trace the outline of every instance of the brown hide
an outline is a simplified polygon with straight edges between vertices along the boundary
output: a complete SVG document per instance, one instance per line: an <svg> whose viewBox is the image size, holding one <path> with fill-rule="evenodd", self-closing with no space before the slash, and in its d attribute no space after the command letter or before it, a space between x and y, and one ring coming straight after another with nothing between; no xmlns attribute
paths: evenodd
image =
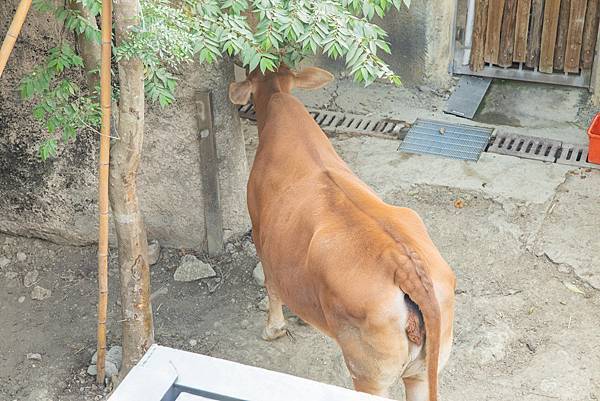
<svg viewBox="0 0 600 401"><path fill-rule="evenodd" d="M414 315L404 301L404 294L408 295L422 313L426 332L425 347L427 373L419 383L406 381L408 400L436 400L438 363L441 345L446 359L451 344L455 280L454 275L433 244L421 219L413 210L387 205L365 184L354 175L300 101L289 93L295 87L317 87L332 78L325 71L314 69L296 74L282 67L279 72L265 75L254 73L243 83L232 84L230 94L232 101L244 102L251 90L256 109L259 143L248 185L248 207L252 222L254 242L263 265L270 302L268 329L272 329L282 303L306 321L335 339L340 345L357 390L384 395L393 381L404 374L412 362L410 355L420 336ZM409 343L407 328L414 342Z"/></svg>

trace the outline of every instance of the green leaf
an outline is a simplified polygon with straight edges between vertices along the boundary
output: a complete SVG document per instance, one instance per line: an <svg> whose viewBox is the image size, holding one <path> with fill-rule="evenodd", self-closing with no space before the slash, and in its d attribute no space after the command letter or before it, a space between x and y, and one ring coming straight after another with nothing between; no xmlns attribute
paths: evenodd
<svg viewBox="0 0 600 401"><path fill-rule="evenodd" d="M261 59L261 55L260 53L256 53L252 58L249 64L249 67L250 71L253 71L258 65Z"/></svg>

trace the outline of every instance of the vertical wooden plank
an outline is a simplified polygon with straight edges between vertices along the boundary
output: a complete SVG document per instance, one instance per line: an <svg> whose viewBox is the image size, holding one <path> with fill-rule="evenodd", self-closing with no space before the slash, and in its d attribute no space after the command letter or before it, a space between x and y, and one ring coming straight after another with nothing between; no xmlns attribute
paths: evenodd
<svg viewBox="0 0 600 401"><path fill-rule="evenodd" d="M517 0L505 0L505 4L501 31L499 55L498 60L498 65L504 67L512 67L513 59L516 13Z"/></svg>
<svg viewBox="0 0 600 401"><path fill-rule="evenodd" d="M567 36L567 44L565 53L564 72L579 73L580 61L580 56L583 32L587 2L586 0L571 0L570 16L569 21L569 26Z"/></svg>
<svg viewBox="0 0 600 401"><path fill-rule="evenodd" d="M566 42L569 23L570 8L571 0L561 0L558 28L555 48L554 55L554 70L563 70L564 66L564 59L566 48Z"/></svg>
<svg viewBox="0 0 600 401"><path fill-rule="evenodd" d="M542 30L540 56L539 69L540 72L549 73L553 73L554 59L554 55L557 33L561 0L546 0L544 11L543 26Z"/></svg>
<svg viewBox="0 0 600 401"><path fill-rule="evenodd" d="M488 7L488 17L486 31L486 35L484 57L485 62L497 65L498 61L500 42L500 32L502 24L502 18L504 10L504 6L505 0L489 0Z"/></svg>
<svg viewBox="0 0 600 401"><path fill-rule="evenodd" d="M531 20L528 40L526 64L529 67L534 68L538 68L541 37L544 5L544 0L532 0L531 15Z"/></svg>
<svg viewBox="0 0 600 401"><path fill-rule="evenodd" d="M210 256L218 255L222 252L224 243L223 234L223 228L218 175L218 165L215 136L213 124L212 107L212 99L209 91L199 91L195 92L196 114L199 135L200 153L200 159L202 183L202 198L204 202L204 217L205 221L208 252Z"/></svg>
<svg viewBox="0 0 600 401"><path fill-rule="evenodd" d="M599 21L598 16L598 0L588 0L584 28L581 59L581 67L584 69L590 69L593 62Z"/></svg>
<svg viewBox="0 0 600 401"><path fill-rule="evenodd" d="M527 40L529 29L529 24L531 4L531 0L518 0L516 15L515 30L515 36L513 56L513 61L523 63L526 61L527 49Z"/></svg>
<svg viewBox="0 0 600 401"><path fill-rule="evenodd" d="M484 52L486 32L488 9L488 0L476 0L475 18L473 30L472 44L471 48L470 69L475 72L482 70L484 66Z"/></svg>

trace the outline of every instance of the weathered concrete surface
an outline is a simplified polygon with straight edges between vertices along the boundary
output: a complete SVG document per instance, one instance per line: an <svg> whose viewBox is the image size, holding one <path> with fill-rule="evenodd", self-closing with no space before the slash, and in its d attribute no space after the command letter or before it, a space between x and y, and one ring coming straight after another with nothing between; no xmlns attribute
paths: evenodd
<svg viewBox="0 0 600 401"><path fill-rule="evenodd" d="M450 52L451 48L452 24L455 5L455 0L439 0L434 2L423 0L412 0L409 9L403 5L400 10L392 8L383 19L375 18L374 22L382 27L388 34L387 39L390 43L391 55L380 52L380 55L401 78L405 84L414 85L425 83L440 88L448 88L451 83L451 76L448 69L451 58ZM328 69L338 76L344 76L344 60L333 61L325 57L317 57L312 63Z"/></svg>
<svg viewBox="0 0 600 401"><path fill-rule="evenodd" d="M298 96L310 107L342 111L350 113L392 118L412 122L418 118L434 119L465 124L494 127L499 131L524 135L550 138L572 143L588 143L586 131L591 118L598 110L589 103L589 95L585 90L547 85L505 81L492 85L474 121L443 113L449 92L432 88L426 85L416 87L404 86L398 88L379 83L363 88L349 80L341 79L318 91L297 91Z"/></svg>
<svg viewBox="0 0 600 401"><path fill-rule="evenodd" d="M490 87L474 120L481 122L516 127L524 127L538 131L544 131L542 136L571 143L588 143L585 128L577 126L580 109L589 97L589 92L585 89L513 81L495 80Z"/></svg>
<svg viewBox="0 0 600 401"><path fill-rule="evenodd" d="M148 229L149 238L157 238L163 246L202 249L205 240L204 207L201 190L202 182L196 114L195 94L197 90L211 90L213 95L214 121L219 166L219 180L223 217L223 225L226 238L245 232L250 227L246 210L245 191L247 175L247 168L243 138L237 113L227 98L227 87L233 79L233 65L220 63L212 67L201 67L195 63L180 72L175 104L165 110L154 106L149 109L146 119L147 133L140 175L140 201Z"/></svg>
<svg viewBox="0 0 600 401"><path fill-rule="evenodd" d="M600 171L594 170L589 172L579 171L569 175L565 183L561 185L546 215L537 240L536 251L539 255L546 255L553 263L566 265L567 269L571 267L577 276L599 290L600 287Z"/></svg>
<svg viewBox="0 0 600 401"><path fill-rule="evenodd" d="M539 162L494 154L483 153L478 162L460 161L426 155L416 155L397 152L399 142L394 140L383 140L371 137L360 138L351 138L336 142L338 151L345 160L355 166L354 171L364 180L368 182L380 193L387 193L402 188L408 189L413 186L430 185L454 188L481 193L496 200L511 199L518 201L542 204L553 198L556 189L565 179L565 174L571 167L553 164L544 165Z"/></svg>
<svg viewBox="0 0 600 401"><path fill-rule="evenodd" d="M42 124L32 118L31 102L22 101L19 94L19 83L25 73L31 71L35 64L43 60L48 49L54 45L51 39L56 37L61 28L52 17L31 10L0 82L0 230L26 236L37 236L51 240L77 244L90 243L95 236L96 197L97 185L95 177L97 145L97 135L87 132L81 133L76 142L65 146L61 143L58 158L42 162L37 155L38 147L47 136ZM3 38L14 13L18 0L0 1L0 32Z"/></svg>
<svg viewBox="0 0 600 401"><path fill-rule="evenodd" d="M52 17L32 10L25 25L0 83L0 231L25 236L42 238L59 243L78 245L94 244L97 240L97 134L83 131L75 143L60 144L58 158L41 162L37 155L39 145L48 135L42 124L33 120L31 110L32 104L21 100L18 91L19 80L44 58L61 28ZM234 75L231 65L219 64L210 69L202 69L194 64L180 71L177 104L163 110L151 104L146 111L146 133L139 181L140 201L148 232L149 239L157 239L165 246L202 249L205 239L198 138L194 97L194 90L205 88L213 91L213 99L224 231L226 238L246 232L249 226L246 210L245 189L247 170L244 143L236 112L227 98L227 88ZM18 0L0 2L0 34L5 34L13 14Z"/></svg>

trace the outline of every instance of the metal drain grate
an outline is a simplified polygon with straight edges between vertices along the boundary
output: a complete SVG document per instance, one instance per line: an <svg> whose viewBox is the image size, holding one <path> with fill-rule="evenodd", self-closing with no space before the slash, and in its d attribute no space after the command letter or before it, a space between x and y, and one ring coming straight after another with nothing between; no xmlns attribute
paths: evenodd
<svg viewBox="0 0 600 401"><path fill-rule="evenodd" d="M600 165L595 164L587 162L588 152L588 147L584 145L576 144L562 144L561 149L557 152L556 157L556 163L581 167L600 169Z"/></svg>
<svg viewBox="0 0 600 401"><path fill-rule="evenodd" d="M492 138L488 147L487 152L520 157L521 158L539 160L549 162L555 162L557 153L561 146L561 142L542 138L525 136L513 134L501 134Z"/></svg>
<svg viewBox="0 0 600 401"><path fill-rule="evenodd" d="M500 133L491 139L486 152L519 157L521 158L574 166L599 169L600 165L593 164L587 162L588 148L586 145L564 143L560 141L543 138L533 137L509 133Z"/></svg>
<svg viewBox="0 0 600 401"><path fill-rule="evenodd" d="M364 135L399 138L402 139L402 131L409 126L405 121L375 117L372 118L367 116L336 112L324 110L308 109L309 113L326 133L334 136L337 134ZM239 107L239 116L256 122L256 115L253 103Z"/></svg>
<svg viewBox="0 0 600 401"><path fill-rule="evenodd" d="M398 150L410 153L437 155L456 159L476 161L479 159L481 153L489 143L489 139L493 132L493 128L488 128L418 119L409 130L405 138L401 144Z"/></svg>

